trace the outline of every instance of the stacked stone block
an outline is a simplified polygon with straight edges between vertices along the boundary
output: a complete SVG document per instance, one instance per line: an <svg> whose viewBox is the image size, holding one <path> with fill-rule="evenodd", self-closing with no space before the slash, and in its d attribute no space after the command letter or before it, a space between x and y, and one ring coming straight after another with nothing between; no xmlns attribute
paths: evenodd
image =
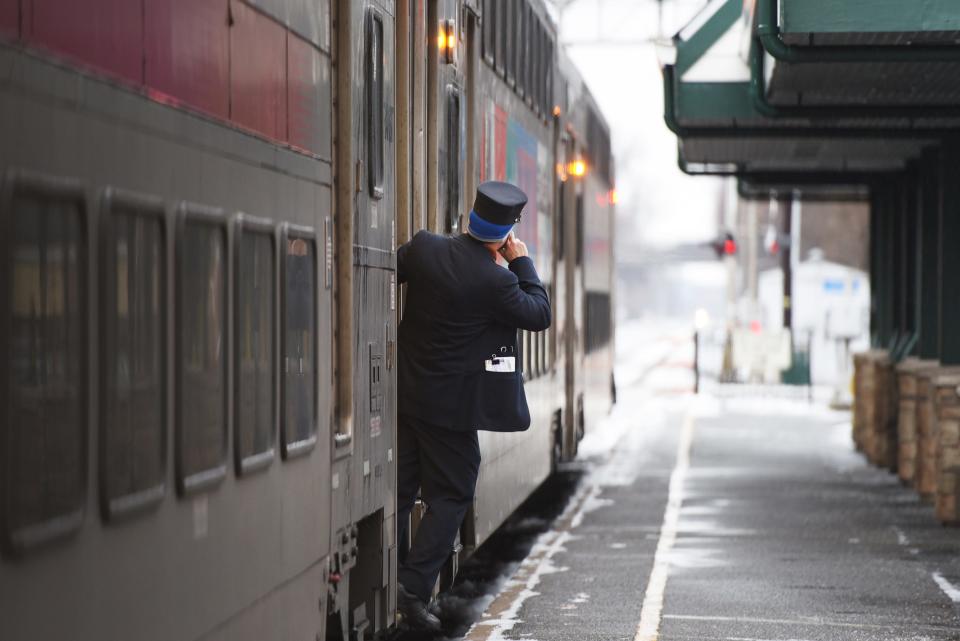
<svg viewBox="0 0 960 641"><path fill-rule="evenodd" d="M922 500L932 500L935 489L935 481L933 471L933 454L935 450L933 436L936 414L933 407L935 396L933 386L933 380L942 369L937 368L917 372L917 417L916 421L917 437L917 454L913 484Z"/></svg>
<svg viewBox="0 0 960 641"><path fill-rule="evenodd" d="M933 453L931 465L935 488L934 502L937 518L944 523L958 523L957 501L958 477L960 473L960 373L955 370L950 374L945 374L935 378L935 405L937 416L932 435L933 445Z"/></svg>
<svg viewBox="0 0 960 641"><path fill-rule="evenodd" d="M864 453L869 461L876 463L878 454L881 449L880 436L885 430L889 415L887 411L888 405L884 400L884 388L890 384L886 379L884 363L889 363L887 352L880 350L871 350L854 356L854 412L853 441L857 448Z"/></svg>
<svg viewBox="0 0 960 641"><path fill-rule="evenodd" d="M892 470L896 469L898 455L897 436L897 418L898 412L896 371L887 351L883 350L871 350L854 356L855 371L854 390L854 416L853 437L856 447L864 453L870 462Z"/></svg>
<svg viewBox="0 0 960 641"><path fill-rule="evenodd" d="M874 372L874 422L868 450L871 461L876 465L896 472L898 453L897 419L898 415L898 400L895 364L885 351L873 360Z"/></svg>
<svg viewBox="0 0 960 641"><path fill-rule="evenodd" d="M882 352L875 350L865 352L854 355L855 376L854 381L854 395L853 440L857 449L864 452L868 451L869 434L873 431L873 427L875 420L875 411L874 376L875 370L873 362Z"/></svg>
<svg viewBox="0 0 960 641"><path fill-rule="evenodd" d="M960 524L960 366L943 367L935 361L911 358L895 365L885 350L871 350L855 355L853 437L856 445L872 464L892 469L904 483L912 484L922 499L933 503L937 519L946 524Z"/></svg>
<svg viewBox="0 0 960 641"><path fill-rule="evenodd" d="M896 367L898 386L897 452L897 471L900 479L907 484L912 484L915 476L918 444L917 443L917 374L923 370L937 367L936 361L915 359L911 358L903 361Z"/></svg>

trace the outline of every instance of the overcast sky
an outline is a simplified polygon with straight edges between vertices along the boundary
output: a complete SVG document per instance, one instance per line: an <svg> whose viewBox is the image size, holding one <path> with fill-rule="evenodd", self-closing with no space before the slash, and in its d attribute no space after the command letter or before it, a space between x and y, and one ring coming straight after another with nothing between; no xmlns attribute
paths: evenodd
<svg viewBox="0 0 960 641"><path fill-rule="evenodd" d="M555 8L565 4L563 11L554 11L560 22L561 40L585 77L609 124L616 163L617 186L620 196L618 245L625 250L636 243L659 246L701 241L715 236L717 210L721 197L721 183L715 178L686 176L677 168L677 138L663 123L662 78L653 41L658 35L658 3L654 0L552 0ZM675 33L705 5L708 0L663 0L663 34L668 37Z"/></svg>

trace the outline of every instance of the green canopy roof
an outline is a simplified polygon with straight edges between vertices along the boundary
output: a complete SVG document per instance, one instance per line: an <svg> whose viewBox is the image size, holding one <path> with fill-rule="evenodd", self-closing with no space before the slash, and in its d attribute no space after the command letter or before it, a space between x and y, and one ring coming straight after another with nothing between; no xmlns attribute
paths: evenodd
<svg viewBox="0 0 960 641"><path fill-rule="evenodd" d="M665 122L679 136L680 166L690 173L823 172L872 172L897 170L949 133L960 130L960 111L951 103L949 82L941 82L940 96L929 104L919 104L925 90L905 80L916 68L950 75L958 61L949 60L960 48L931 45L929 40L892 39L874 23L865 26L883 37L849 31L848 26L813 45L810 37L792 40L787 36L819 24L838 24L829 16L871 14L865 2L837 3L833 0L779 0L782 13L794 21L783 24L790 32L771 26L777 0L756 0L755 6L738 0L713 0L694 21L672 39L676 60L663 66ZM927 24L953 28L960 15L960 2L956 9L928 12L926 19L914 17L900 28L918 30ZM800 51L801 63L778 60L766 48L775 39L775 53ZM865 66L876 72L859 80L844 81L844 70ZM791 7L803 5L831 5L831 13L818 14L810 9L791 14ZM893 56L902 67L895 69L880 54ZM960 66L949 81L957 83L960 96ZM803 97L808 95L820 97L820 103L808 104ZM861 37L840 39L840 34L860 33ZM834 99L849 99L851 104L831 104ZM877 39L900 44L872 44ZM807 42L801 47L787 42ZM946 28L935 31L942 38ZM888 19L885 27L898 24ZM939 56L930 55L939 46Z"/></svg>

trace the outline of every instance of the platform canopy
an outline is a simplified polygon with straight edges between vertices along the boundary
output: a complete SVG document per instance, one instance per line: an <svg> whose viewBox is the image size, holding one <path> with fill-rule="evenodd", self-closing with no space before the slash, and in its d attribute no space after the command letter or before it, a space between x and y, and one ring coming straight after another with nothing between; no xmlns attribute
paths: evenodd
<svg viewBox="0 0 960 641"><path fill-rule="evenodd" d="M960 12L957 0L755 0L756 14L757 56L762 56L764 93L770 105L777 107L850 106L899 107L924 111L960 105Z"/></svg>
<svg viewBox="0 0 960 641"><path fill-rule="evenodd" d="M949 9L945 0L923 0L919 2L808 0L712 0L696 18L672 39L663 68L666 124L679 136L680 167L689 173L749 175L755 173L849 172L858 174L899 171L944 136L960 130L960 48L952 46L956 41L960 9Z"/></svg>
<svg viewBox="0 0 960 641"><path fill-rule="evenodd" d="M807 202L816 201L830 202L834 203L844 201L862 202L869 199L870 191L867 185L871 180L871 175L851 173L840 174L807 172L802 174L788 173L756 174L737 178L738 195L745 200L768 200L772 197L789 197L798 192L802 193L802 199Z"/></svg>

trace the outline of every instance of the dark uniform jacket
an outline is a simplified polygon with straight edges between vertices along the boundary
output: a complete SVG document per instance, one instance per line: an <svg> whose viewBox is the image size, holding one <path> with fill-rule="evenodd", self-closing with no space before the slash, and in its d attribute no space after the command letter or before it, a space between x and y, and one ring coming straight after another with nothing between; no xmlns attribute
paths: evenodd
<svg viewBox="0 0 960 641"><path fill-rule="evenodd" d="M512 260L508 270L494 262L486 247L467 235L448 237L422 231L397 250L398 282L408 284L403 318L398 329L398 413L418 418L430 424L457 430L523 431L530 426L530 417L522 383L521 356L517 342L517 329L540 331L549 327L551 320L550 302L529 256ZM514 355L516 362L515 372L488 371L484 362L496 355Z"/></svg>

